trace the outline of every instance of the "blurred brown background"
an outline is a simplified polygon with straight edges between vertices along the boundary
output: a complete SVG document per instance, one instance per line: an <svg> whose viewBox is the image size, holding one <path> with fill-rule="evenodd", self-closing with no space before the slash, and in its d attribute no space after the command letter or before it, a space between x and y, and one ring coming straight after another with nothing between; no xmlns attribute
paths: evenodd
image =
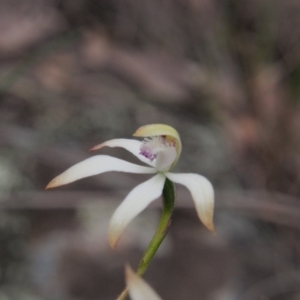
<svg viewBox="0 0 300 300"><path fill-rule="evenodd" d="M128 229L116 251L109 250L107 239L107 224L114 209L133 187L148 176L110 173L86 179L53 191L44 191L46 183L73 164L90 156L87 149L106 140L121 137L129 138L138 127L150 123L165 123L175 127L182 136L183 152L175 171L200 173L211 180L216 190L216 234L208 233L197 218L189 192L178 186L178 201L169 235L145 277L164 299L239 300L300 300L300 294L300 117L300 2L296 0L277 1L273 0L122 0L0 0L0 288L0 300L78 300L115 299L124 286L124 264L129 263L135 268L154 231L160 214L160 201L143 213ZM103 153L134 161L131 155L119 149L102 149Z"/></svg>

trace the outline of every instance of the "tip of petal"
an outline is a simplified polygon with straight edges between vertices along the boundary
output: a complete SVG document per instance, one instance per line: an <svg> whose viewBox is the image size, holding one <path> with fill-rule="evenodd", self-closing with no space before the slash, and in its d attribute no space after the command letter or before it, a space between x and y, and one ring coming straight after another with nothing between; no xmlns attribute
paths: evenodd
<svg viewBox="0 0 300 300"><path fill-rule="evenodd" d="M149 300L161 300L161 299L157 293L136 273L132 270L130 266L127 265L125 268L126 283L131 299L136 300L142 300L140 299Z"/></svg>
<svg viewBox="0 0 300 300"><path fill-rule="evenodd" d="M112 250L115 250L116 248L117 242L111 241L109 239L110 248L111 246Z"/></svg>
<svg viewBox="0 0 300 300"><path fill-rule="evenodd" d="M120 238L121 234L112 233L110 229L109 232L109 241L110 247L114 250L116 247Z"/></svg>
<svg viewBox="0 0 300 300"><path fill-rule="evenodd" d="M215 228L213 220L213 207L206 212L206 214L203 214L203 210L200 214L198 213L200 219L206 228L213 232L215 231Z"/></svg>
<svg viewBox="0 0 300 300"><path fill-rule="evenodd" d="M105 143L101 143L101 144L95 146L90 149L89 152L92 152L99 149L103 148L105 145Z"/></svg>
<svg viewBox="0 0 300 300"><path fill-rule="evenodd" d="M125 276L127 280L128 281L129 281L136 278L137 276L130 266L128 265L126 265L125 268Z"/></svg>
<svg viewBox="0 0 300 300"><path fill-rule="evenodd" d="M204 224L210 231L215 232L215 227L213 222L208 223Z"/></svg>
<svg viewBox="0 0 300 300"><path fill-rule="evenodd" d="M63 185L60 181L58 177L55 178L51 181L49 182L45 189L45 190L57 187Z"/></svg>
<svg viewBox="0 0 300 300"><path fill-rule="evenodd" d="M203 214L203 212L199 214L199 217L202 222L206 228L213 232L215 231L215 228L213 220L213 207L206 212L206 214Z"/></svg>
<svg viewBox="0 0 300 300"><path fill-rule="evenodd" d="M131 286L131 287L134 286L139 285L140 281L142 280L138 274L132 269L130 265L126 264L125 269L125 273L126 283L128 287Z"/></svg>

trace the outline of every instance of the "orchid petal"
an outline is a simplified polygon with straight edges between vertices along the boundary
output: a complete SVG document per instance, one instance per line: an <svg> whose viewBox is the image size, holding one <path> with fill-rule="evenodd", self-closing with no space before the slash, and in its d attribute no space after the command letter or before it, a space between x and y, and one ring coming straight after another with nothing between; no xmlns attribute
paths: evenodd
<svg viewBox="0 0 300 300"><path fill-rule="evenodd" d="M211 183L204 177L200 175L196 174L183 174L165 173L166 177L172 181L176 183L184 185L190 192L195 203L196 208L198 215L200 219L207 228L213 231L214 229L213 219L214 203L214 191Z"/></svg>
<svg viewBox="0 0 300 300"><path fill-rule="evenodd" d="M119 206L114 213L110 221L109 232L109 241L112 248L114 248L125 228L131 220L146 208L150 203L156 199L161 196L165 180L165 176L160 173L150 179L139 185L133 189Z"/></svg>
<svg viewBox="0 0 300 300"><path fill-rule="evenodd" d="M89 158L83 161L78 163L71 167L61 174L55 178L47 185L46 189L52 188L70 183L83 178L111 171L127 172L132 173L147 174L156 173L157 171L153 168L142 166L137 165L120 159L105 155L98 155Z"/></svg>
<svg viewBox="0 0 300 300"><path fill-rule="evenodd" d="M139 276L128 266L126 266L126 270L125 270L127 286L129 291L130 296L132 300L162 300L154 290Z"/></svg>
<svg viewBox="0 0 300 300"><path fill-rule="evenodd" d="M175 144L176 150L176 154L177 154L176 158L171 167L174 167L178 160L181 152L182 147L180 137L177 131L172 127L168 125L162 124L152 124L150 125L146 125L139 128L133 135L133 136L140 137L145 137L162 136L166 136L167 141Z"/></svg>
<svg viewBox="0 0 300 300"><path fill-rule="evenodd" d="M113 148L116 147L120 147L125 149L130 152L135 156L141 161L149 165L154 166L154 164L148 159L142 155L140 155L140 148L142 144L142 142L137 140L131 139L114 139L102 143L92 148L90 151L94 151L100 149L104 147L109 147Z"/></svg>

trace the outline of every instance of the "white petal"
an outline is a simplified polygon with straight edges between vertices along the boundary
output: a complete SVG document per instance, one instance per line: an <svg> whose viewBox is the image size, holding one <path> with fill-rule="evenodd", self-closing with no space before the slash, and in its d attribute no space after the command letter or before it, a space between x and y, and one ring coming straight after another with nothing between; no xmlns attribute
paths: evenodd
<svg viewBox="0 0 300 300"><path fill-rule="evenodd" d="M166 177L172 181L184 185L190 191L195 204L198 215L200 219L204 224L207 228L213 231L214 229L213 219L214 205L214 192L212 184L204 177L200 175L196 174L183 174L165 173Z"/></svg>
<svg viewBox="0 0 300 300"><path fill-rule="evenodd" d="M128 287L131 300L162 300L154 290L139 276L128 266L126 268L126 277L127 287Z"/></svg>
<svg viewBox="0 0 300 300"><path fill-rule="evenodd" d="M149 165L153 166L153 164L147 158L142 155L140 155L140 148L142 144L142 142L137 140L131 139L114 139L105 142L94 147L89 151L92 151L97 150L102 148L105 147L109 147L113 148L116 147L120 147L125 149L130 152L135 156L141 161Z"/></svg>
<svg viewBox="0 0 300 300"><path fill-rule="evenodd" d="M115 248L116 244L124 230L130 221L147 207L150 203L156 199L161 196L165 180L165 176L159 173L150 179L134 188L127 196L114 213L110 221L109 232L109 241L112 248Z"/></svg>
<svg viewBox="0 0 300 300"><path fill-rule="evenodd" d="M157 171L153 168L142 166L137 165L120 159L105 155L98 155L89 158L73 166L55 178L50 182L46 188L51 188L67 184L83 178L111 171L116 171L134 173L138 173L147 174L156 173Z"/></svg>

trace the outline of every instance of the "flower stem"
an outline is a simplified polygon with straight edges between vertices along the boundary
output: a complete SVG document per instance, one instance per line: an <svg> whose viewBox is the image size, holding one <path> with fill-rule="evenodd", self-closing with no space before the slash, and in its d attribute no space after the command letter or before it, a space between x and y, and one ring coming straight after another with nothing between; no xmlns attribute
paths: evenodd
<svg viewBox="0 0 300 300"><path fill-rule="evenodd" d="M171 223L171 218L175 202L175 191L173 182L166 178L166 180L163 191L163 210L159 225L157 230L151 241L140 262L139 266L137 270L137 274L141 276L145 273L153 257L156 253L159 247L167 234L169 227Z"/></svg>
<svg viewBox="0 0 300 300"><path fill-rule="evenodd" d="M175 201L175 188L173 182L166 178L163 190L163 210L161 218L156 232L152 239L141 260L139 266L137 270L137 274L141 276L145 273L148 267L161 244L168 232L169 227L171 223L171 218L174 207ZM125 300L128 295L128 290L126 287L117 299L118 300Z"/></svg>

